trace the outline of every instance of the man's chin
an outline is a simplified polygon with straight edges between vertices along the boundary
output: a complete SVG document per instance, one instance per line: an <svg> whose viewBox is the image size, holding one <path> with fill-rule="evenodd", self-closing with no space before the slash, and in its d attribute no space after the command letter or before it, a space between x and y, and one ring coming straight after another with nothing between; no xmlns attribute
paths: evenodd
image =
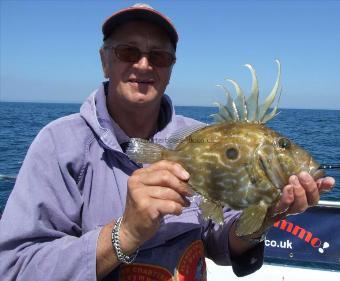
<svg viewBox="0 0 340 281"><path fill-rule="evenodd" d="M161 98L157 93L153 92L136 92L132 94L129 99L130 103L131 103L138 106L143 106L145 105L158 103Z"/></svg>

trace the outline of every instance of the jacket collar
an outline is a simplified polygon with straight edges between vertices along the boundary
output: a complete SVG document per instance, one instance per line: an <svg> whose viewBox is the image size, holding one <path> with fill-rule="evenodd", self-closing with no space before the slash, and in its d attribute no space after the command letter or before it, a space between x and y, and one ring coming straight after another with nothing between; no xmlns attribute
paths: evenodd
<svg viewBox="0 0 340 281"><path fill-rule="evenodd" d="M105 147L114 150L122 152L120 144L126 142L130 139L121 128L112 119L107 110L105 89L107 85L105 81L98 89L93 92L83 104L80 109L80 114L98 137ZM173 121L175 117L175 112L170 99L165 93L162 98L159 116L158 125L159 131L151 138L158 142L164 140L170 136L177 128L174 128Z"/></svg>

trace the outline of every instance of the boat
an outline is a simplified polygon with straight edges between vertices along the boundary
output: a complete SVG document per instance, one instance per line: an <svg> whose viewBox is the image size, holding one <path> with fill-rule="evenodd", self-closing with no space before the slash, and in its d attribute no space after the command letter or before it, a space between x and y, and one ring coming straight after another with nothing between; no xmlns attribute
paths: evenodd
<svg viewBox="0 0 340 281"><path fill-rule="evenodd" d="M207 259L207 280L220 281L234 281L238 280L245 281L299 281L303 280L314 281L340 281L340 272L324 270L323 269L305 268L284 265L280 265L264 264L259 270L252 274L240 278L235 275L230 267L218 266L211 261Z"/></svg>

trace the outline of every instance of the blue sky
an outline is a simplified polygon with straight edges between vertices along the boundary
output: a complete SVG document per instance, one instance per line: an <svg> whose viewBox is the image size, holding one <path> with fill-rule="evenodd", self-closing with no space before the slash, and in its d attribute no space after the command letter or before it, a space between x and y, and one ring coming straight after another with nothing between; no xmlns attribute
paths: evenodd
<svg viewBox="0 0 340 281"><path fill-rule="evenodd" d="M180 37L177 55L177 61L167 93L173 98L175 105L202 105L211 106L214 101L224 102L224 93L214 85L223 83L231 89L224 79L228 77L237 80L247 94L250 90L251 78L249 71L243 65L250 62L257 71L262 98L268 94L275 81L277 70L274 61L277 57L282 62L282 94L280 105L286 108L307 108L340 109L340 1L174 1L149 1L145 2L169 16L177 27ZM118 9L134 4L136 1L1 1L0 28L0 101L81 102L99 85L103 78L98 52L102 41L101 26L104 19Z"/></svg>

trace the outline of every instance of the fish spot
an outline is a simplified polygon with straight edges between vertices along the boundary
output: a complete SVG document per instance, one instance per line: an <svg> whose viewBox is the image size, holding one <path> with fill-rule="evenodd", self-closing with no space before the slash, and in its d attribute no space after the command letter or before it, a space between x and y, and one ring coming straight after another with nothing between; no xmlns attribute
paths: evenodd
<svg viewBox="0 0 340 281"><path fill-rule="evenodd" d="M228 148L225 153L228 159L234 160L238 158L239 153L237 149L233 147L229 148Z"/></svg>

